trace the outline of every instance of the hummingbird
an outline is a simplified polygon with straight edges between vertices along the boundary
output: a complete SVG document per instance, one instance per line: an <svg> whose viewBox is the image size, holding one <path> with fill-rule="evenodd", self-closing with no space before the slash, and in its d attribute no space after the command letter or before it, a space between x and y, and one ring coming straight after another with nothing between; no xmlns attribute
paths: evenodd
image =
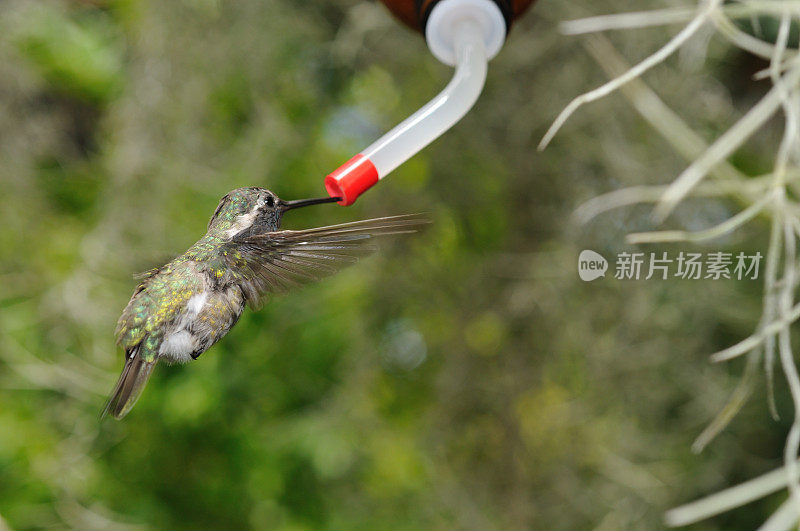
<svg viewBox="0 0 800 531"><path fill-rule="evenodd" d="M312 205L341 201L336 197L284 201L267 189L256 187L234 189L221 199L207 226L207 232L184 253L164 265L145 272L116 325L116 342L125 352L124 367L101 416L109 413L119 419L125 416L136 402L157 363L162 360L168 363L186 363L194 360L223 337L236 324L246 305L258 310L270 295L282 293L332 274L376 250L374 239L380 236L415 232L428 221L417 214L383 217L302 230L280 230L282 216L289 210Z"/></svg>

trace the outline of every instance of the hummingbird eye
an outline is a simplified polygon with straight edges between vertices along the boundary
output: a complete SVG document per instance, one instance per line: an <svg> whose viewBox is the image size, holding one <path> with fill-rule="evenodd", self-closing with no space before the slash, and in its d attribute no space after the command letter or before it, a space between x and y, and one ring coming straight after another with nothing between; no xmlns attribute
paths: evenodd
<svg viewBox="0 0 800 531"><path fill-rule="evenodd" d="M273 207L274 205L274 199L272 196L268 196L265 201L267 206L269 207Z"/></svg>

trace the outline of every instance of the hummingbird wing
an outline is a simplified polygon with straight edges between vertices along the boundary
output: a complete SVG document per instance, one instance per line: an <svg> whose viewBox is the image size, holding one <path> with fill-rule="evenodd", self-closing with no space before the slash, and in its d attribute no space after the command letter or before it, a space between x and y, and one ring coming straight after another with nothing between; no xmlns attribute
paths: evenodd
<svg viewBox="0 0 800 531"><path fill-rule="evenodd" d="M419 214L405 215L377 218L335 225L302 230L284 230L235 238L228 245L227 253L222 253L228 258L228 267L236 273L243 291L250 305L258 308L269 293L282 293L300 285L315 281L335 273L376 250L375 237L416 232L431 221Z"/></svg>

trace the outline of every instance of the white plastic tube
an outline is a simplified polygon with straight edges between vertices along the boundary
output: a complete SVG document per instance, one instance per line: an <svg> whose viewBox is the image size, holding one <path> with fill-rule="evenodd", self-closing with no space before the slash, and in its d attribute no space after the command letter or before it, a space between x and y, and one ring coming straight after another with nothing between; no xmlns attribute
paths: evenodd
<svg viewBox="0 0 800 531"><path fill-rule="evenodd" d="M432 10L426 33L430 47L436 56L445 62L454 59L456 69L453 78L443 91L415 113L325 178L325 185L331 197L341 197L340 205L351 205L358 196L453 126L471 109L482 91L486 77L488 60L499 51L505 36L505 23L498 7L490 0L443 0ZM492 47L487 53L487 45Z"/></svg>
<svg viewBox="0 0 800 531"><path fill-rule="evenodd" d="M482 37L477 24L473 19L465 18L456 25L453 37L457 56L456 70L451 81L438 95L415 113L360 153L370 159L376 167L380 178L385 176L457 123L473 106L482 91L485 82L488 62Z"/></svg>

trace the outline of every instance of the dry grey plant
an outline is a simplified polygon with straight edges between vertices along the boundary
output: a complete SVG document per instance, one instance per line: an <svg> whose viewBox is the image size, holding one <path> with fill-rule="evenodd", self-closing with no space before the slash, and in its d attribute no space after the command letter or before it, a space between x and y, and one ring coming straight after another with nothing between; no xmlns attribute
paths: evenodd
<svg viewBox="0 0 800 531"><path fill-rule="evenodd" d="M591 17L562 23L561 32L570 35L588 34L585 48L612 79L601 87L574 98L558 116L538 146L543 150L565 122L580 107L619 90L650 125L690 163L682 173L666 186L636 186L615 191L587 201L576 212L577 220L584 223L610 209L634 204L653 203L652 220L662 222L687 197L732 197L745 208L718 225L698 232L669 230L628 234L628 243L701 242L728 234L759 216L769 218L771 229L766 251L762 316L749 338L710 356L715 363L743 356L747 358L743 377L724 408L695 441L692 449L698 453L732 420L751 392L759 366L766 371L771 413L777 416L772 396L774 359L778 358L790 392L795 413L786 441L782 468L667 512L664 519L669 526L686 525L719 514L786 488L788 498L761 527L770 530L788 529L800 523L800 467L797 460L800 447L800 380L790 341L790 326L800 318L800 304L794 300L800 274L797 240L800 235L800 203L795 199L800 177L800 53L788 46L790 27L800 19L800 1L753 0L724 3L720 0L704 0L694 6ZM674 54L693 37L713 30L731 45L769 61L769 67L754 76L758 79L770 79L772 88L735 123L709 146L641 80L641 75ZM772 171L764 176L746 176L726 160L768 121L780 112L785 125ZM656 52L634 66L629 66L600 31L683 24L683 28ZM742 31L733 21L757 17L774 17L778 24L777 37L771 42Z"/></svg>

